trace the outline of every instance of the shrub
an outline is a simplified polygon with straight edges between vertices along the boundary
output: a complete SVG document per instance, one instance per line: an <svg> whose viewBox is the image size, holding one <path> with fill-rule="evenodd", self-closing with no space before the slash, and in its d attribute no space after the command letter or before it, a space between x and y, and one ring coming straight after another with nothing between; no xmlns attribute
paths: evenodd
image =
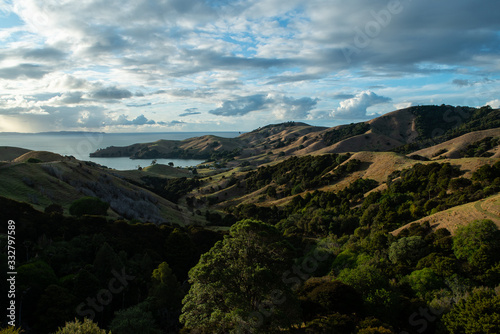
<svg viewBox="0 0 500 334"><path fill-rule="evenodd" d="M81 322L77 319L71 322L67 322L63 328L59 328L55 334L72 334L76 333L83 334L107 334L108 332L98 327L98 325L86 318ZM111 334L111 332L108 333Z"/></svg>
<svg viewBox="0 0 500 334"><path fill-rule="evenodd" d="M109 205L108 203L102 201L98 198L94 197L84 197L77 200L72 203L69 209L70 214L75 216L90 215L106 215Z"/></svg>

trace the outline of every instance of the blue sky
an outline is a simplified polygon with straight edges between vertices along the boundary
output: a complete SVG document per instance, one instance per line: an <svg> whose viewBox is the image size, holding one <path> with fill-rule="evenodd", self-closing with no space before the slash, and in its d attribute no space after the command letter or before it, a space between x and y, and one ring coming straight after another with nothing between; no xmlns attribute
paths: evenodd
<svg viewBox="0 0 500 334"><path fill-rule="evenodd" d="M294 120L316 125L330 126L367 120L387 112L413 105L439 104L500 107L500 21L498 15L500 4L497 0L472 1L352 0L287 0L212 1L187 0L0 0L0 131L36 132L41 131L80 130L113 132L186 131L248 131L268 124Z"/></svg>

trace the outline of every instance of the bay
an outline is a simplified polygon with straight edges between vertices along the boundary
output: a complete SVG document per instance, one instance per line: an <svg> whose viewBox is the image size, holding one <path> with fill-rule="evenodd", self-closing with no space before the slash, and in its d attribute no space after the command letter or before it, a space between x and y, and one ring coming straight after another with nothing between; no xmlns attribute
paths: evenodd
<svg viewBox="0 0 500 334"><path fill-rule="evenodd" d="M180 140L207 135L213 135L228 138L233 138L239 136L240 132L173 132L151 133L106 133L84 132L51 132L47 133L0 133L0 146L8 146L19 147L32 150L53 152L66 156L74 156L77 160L90 161L118 170L126 170L135 169L139 166L144 167L151 165L152 159L130 159L125 157L105 158L89 157L90 153L94 152L100 148L105 148L111 146L126 146L138 143L145 143L154 142L161 139L170 140ZM203 162L203 160L189 159L157 159L157 163L166 164L172 162L174 166L185 167L194 166Z"/></svg>

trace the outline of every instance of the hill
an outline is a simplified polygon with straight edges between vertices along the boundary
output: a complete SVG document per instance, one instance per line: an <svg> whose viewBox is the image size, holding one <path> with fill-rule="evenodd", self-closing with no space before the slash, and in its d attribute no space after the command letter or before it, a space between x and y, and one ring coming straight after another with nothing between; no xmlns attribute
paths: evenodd
<svg viewBox="0 0 500 334"><path fill-rule="evenodd" d="M339 153L369 151L378 152L392 151L410 155L421 150L453 139L472 132L500 128L500 110L487 107L478 108L443 106L418 106L394 111L369 121L338 126L331 128L317 127L297 122L291 122L269 125L241 135L236 138L224 138L213 136L205 136L187 139L182 141L162 140L152 143L136 144L124 147L110 147L96 151L90 156L101 157L110 157L117 156L135 158L196 158L222 162L232 167L242 164L259 165L283 159L290 156L301 156L309 154Z"/></svg>
<svg viewBox="0 0 500 334"><path fill-rule="evenodd" d="M13 158L13 162L26 162L30 161L43 162L62 161L66 160L70 160L70 158L63 157L63 156L55 153L44 151L30 151L14 159Z"/></svg>
<svg viewBox="0 0 500 334"><path fill-rule="evenodd" d="M18 158L19 161L1 167L0 180L0 194L14 200L29 203L38 209L43 210L50 205L55 203L63 207L65 214L69 214L69 207L74 201L85 196L97 197L110 204L109 216L113 218L121 218L159 223L167 223L185 225L187 221L191 223L204 221L204 217L193 217L191 213L159 195L147 188L148 176L157 182L166 179L157 172L151 173L144 171L134 171L139 174L127 179L125 175L113 170L109 170L91 162L82 162L75 159L68 160L64 158L59 161L54 161L59 156L45 153L41 154L35 153L31 158L46 158L52 162L29 163L27 159Z"/></svg>
<svg viewBox="0 0 500 334"><path fill-rule="evenodd" d="M28 152L30 152L30 150L22 148L4 146L0 146L0 161L9 161L13 160L22 155Z"/></svg>
<svg viewBox="0 0 500 334"><path fill-rule="evenodd" d="M403 226L393 231L394 236L398 234L403 230L408 228L412 223L421 224L427 221L434 230L445 228L453 234L457 228L464 226L475 220L487 219L492 220L500 229L500 193L487 198L455 207L436 213Z"/></svg>

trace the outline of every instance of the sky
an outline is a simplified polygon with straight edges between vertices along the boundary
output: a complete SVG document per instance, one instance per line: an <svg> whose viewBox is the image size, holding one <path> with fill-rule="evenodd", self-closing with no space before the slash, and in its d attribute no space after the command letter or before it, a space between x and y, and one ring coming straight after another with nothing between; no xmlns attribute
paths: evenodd
<svg viewBox="0 0 500 334"><path fill-rule="evenodd" d="M500 107L500 2L496 0L473 1L469 0L348 0L247 0L0 0L0 132L83 131L129 132L212 131L249 131L268 124L295 121L328 127L367 120L394 110L415 105L451 105Z"/></svg>

